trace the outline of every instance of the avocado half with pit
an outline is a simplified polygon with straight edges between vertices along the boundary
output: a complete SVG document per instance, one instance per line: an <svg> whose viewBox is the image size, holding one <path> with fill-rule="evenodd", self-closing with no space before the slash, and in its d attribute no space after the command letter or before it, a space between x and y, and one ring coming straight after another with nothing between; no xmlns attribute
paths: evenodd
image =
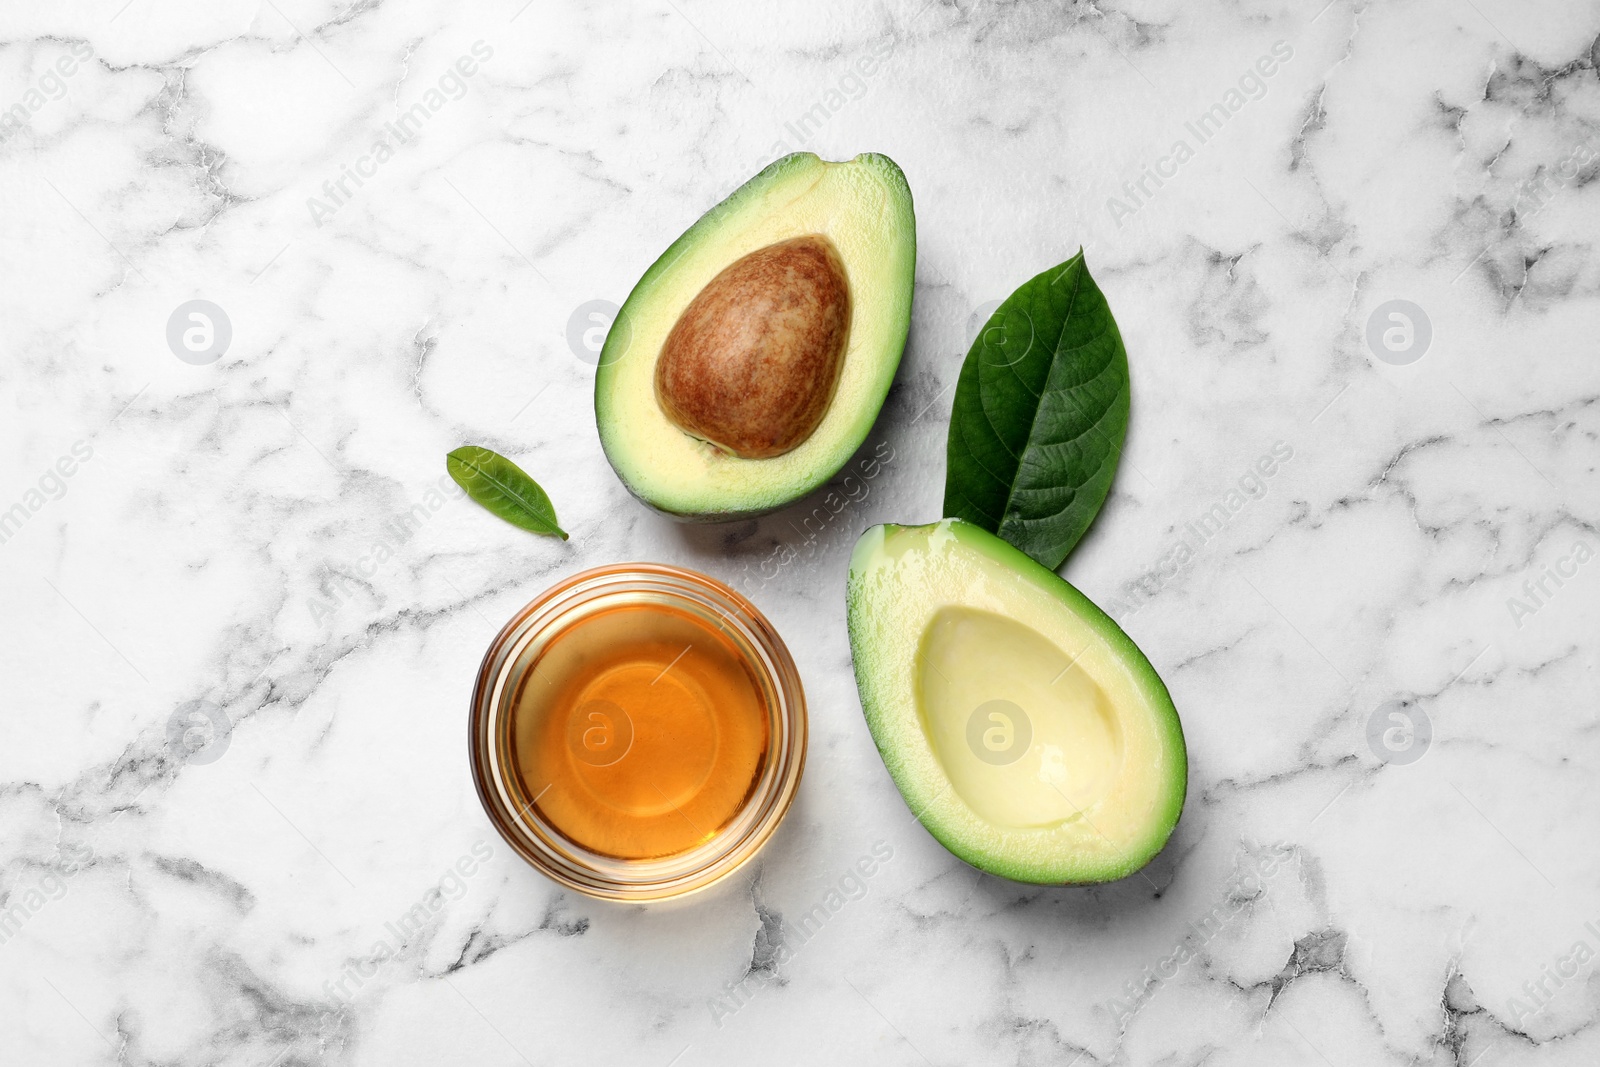
<svg viewBox="0 0 1600 1067"><path fill-rule="evenodd" d="M883 155L865 154L839 164L799 152L776 161L703 216L649 268L621 307L602 350L595 385L595 413L604 454L628 489L643 502L676 518L717 521L761 514L796 500L829 480L865 440L893 380L909 330L915 263L915 224L910 190L898 165Z"/></svg>
<svg viewBox="0 0 1600 1067"><path fill-rule="evenodd" d="M952 519L925 526L877 526L864 533L854 551L848 576L847 615L854 667L867 724L894 782L919 821L951 852L974 867L1016 881L1043 884L1087 884L1120 879L1140 869L1162 849L1179 817L1187 789L1187 757L1181 725L1167 689L1140 649L1108 616L1059 576L981 527Z"/></svg>

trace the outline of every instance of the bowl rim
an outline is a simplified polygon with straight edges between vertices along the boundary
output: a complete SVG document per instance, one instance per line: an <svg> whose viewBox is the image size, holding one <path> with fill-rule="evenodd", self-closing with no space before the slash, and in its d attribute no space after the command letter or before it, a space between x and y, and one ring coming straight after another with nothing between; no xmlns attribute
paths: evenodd
<svg viewBox="0 0 1600 1067"><path fill-rule="evenodd" d="M724 583L697 571L665 563L614 563L580 571L548 587L511 616L490 643L479 666L468 714L469 765L480 804L502 839L530 866L564 887L597 899L637 903L681 898L723 881L750 860L774 833L794 801L803 772L808 744L808 716L802 682L789 650L772 624L747 598ZM703 846L656 861L623 861L590 853L528 816L538 796L515 811L510 771L499 761L499 739L508 718L502 696L520 674L517 654L538 638L559 632L572 610L607 596L627 595L632 590L717 608L717 624L728 626L759 655L746 657L752 670L760 674L774 697L772 742L762 776L727 828ZM634 872L632 877L618 878L619 870Z"/></svg>

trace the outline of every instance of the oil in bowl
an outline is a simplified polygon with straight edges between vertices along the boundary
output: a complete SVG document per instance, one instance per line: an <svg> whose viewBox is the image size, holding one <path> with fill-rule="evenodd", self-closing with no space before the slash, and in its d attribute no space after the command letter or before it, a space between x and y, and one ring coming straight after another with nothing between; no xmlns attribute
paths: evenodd
<svg viewBox="0 0 1600 1067"><path fill-rule="evenodd" d="M692 570L635 563L581 573L545 592L509 622L486 653L474 696L470 735L475 782L487 812L501 834L530 863L562 884L597 897L632 901L662 899L701 889L737 869L768 839L792 801L803 766L807 725L802 689L791 658L778 635L754 607L732 590Z"/></svg>
<svg viewBox="0 0 1600 1067"><path fill-rule="evenodd" d="M770 713L759 676L727 633L673 607L637 604L609 608L574 623L547 651L537 670L527 672L514 698L511 721L514 765L523 792L540 797L534 809L565 838L597 853L625 860L653 859L687 851L712 840L731 824L759 783L771 736Z"/></svg>

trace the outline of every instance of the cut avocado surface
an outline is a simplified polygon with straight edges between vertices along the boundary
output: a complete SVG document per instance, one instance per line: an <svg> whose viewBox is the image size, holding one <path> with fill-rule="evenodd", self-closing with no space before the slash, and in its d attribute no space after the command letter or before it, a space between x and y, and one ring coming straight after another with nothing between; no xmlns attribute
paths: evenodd
<svg viewBox="0 0 1600 1067"><path fill-rule="evenodd" d="M1005 878L1038 884L1082 884L1115 880L1137 871L1160 851L1177 822L1186 795L1187 759L1181 724L1166 688L1140 649L1113 621L1071 585L1009 544L974 525L953 519L926 526L877 526L863 534L852 556L847 587L847 615L854 666L866 721L883 760L908 805L934 837L967 863Z"/></svg>
<svg viewBox="0 0 1600 1067"><path fill-rule="evenodd" d="M627 488L646 504L676 517L701 520L734 519L774 510L819 487L835 474L865 440L893 380L908 334L915 266L915 225L910 190L899 167L884 155L864 154L846 162L827 162L810 153L796 153L772 164L695 222L646 272L622 306L602 351L594 388L597 425L606 456ZM794 277L770 266L774 247L799 249L825 264L812 287L782 300L740 300L738 286ZM814 334L816 355L792 363L789 380L761 381L774 361L753 346L777 330L804 340ZM682 348L729 339L746 349L743 365L725 373L727 359L683 357ZM765 393L768 404L719 420L717 407L737 398ZM801 411L806 424L759 435L776 411ZM765 318L728 322L754 304ZM740 433L738 418L760 422ZM664 350L675 360L661 368Z"/></svg>

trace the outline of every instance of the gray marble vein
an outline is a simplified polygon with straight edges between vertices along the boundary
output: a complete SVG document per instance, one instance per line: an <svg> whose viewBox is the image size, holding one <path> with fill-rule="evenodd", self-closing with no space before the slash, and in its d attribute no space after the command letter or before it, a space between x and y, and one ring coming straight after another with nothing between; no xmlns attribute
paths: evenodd
<svg viewBox="0 0 1600 1067"><path fill-rule="evenodd" d="M1600 1062L1600 562L1600 5L1589 0L1230 3L895 0L880 5L667 3L98 0L0 10L0 470L0 709L0 1064L210 1065L803 1063L1540 1067ZM951 392L964 350L996 300L1082 246L1119 319L1133 367L1132 425L1112 497L1063 574L1119 618L1171 685L1191 748L1189 804L1169 848L1140 875L1092 889L1021 887L960 864L920 828L888 780L861 719L842 620L845 560L868 524L938 517ZM756 861L713 892L656 908L608 906L560 891L521 863L483 818L467 774L464 717L478 657L503 620L550 582L584 567L638 558L695 566L748 592L787 637L808 689L813 743L798 803ZM812 501L743 524L685 529L645 510L615 480L597 446L584 305L615 302L687 224L777 154L799 149L836 159L879 150L901 163L917 199L919 259L911 345L866 451L889 458L822 522ZM572 541L532 539L451 494L441 458L463 442L511 454L549 489ZM169 332L194 299L218 310L230 329L186 349ZM887 854L869 880L849 877L859 856Z"/></svg>

